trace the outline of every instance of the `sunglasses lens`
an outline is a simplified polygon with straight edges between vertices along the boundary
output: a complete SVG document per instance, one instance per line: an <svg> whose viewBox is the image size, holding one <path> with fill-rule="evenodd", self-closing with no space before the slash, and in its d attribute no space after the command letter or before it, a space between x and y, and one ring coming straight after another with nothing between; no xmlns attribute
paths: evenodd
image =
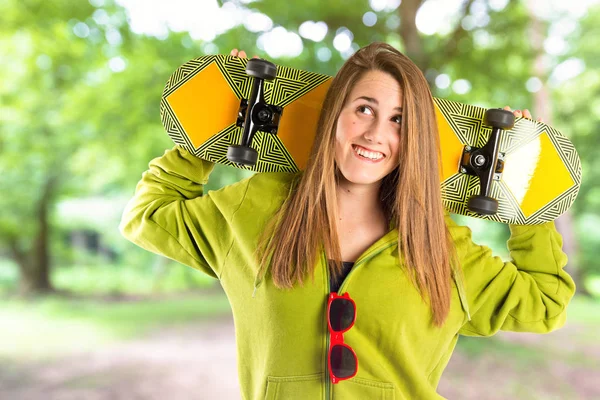
<svg viewBox="0 0 600 400"><path fill-rule="evenodd" d="M338 345L334 345L331 351L331 365L332 373L338 378L344 378L352 376L356 370L356 359L353 354L349 349L344 346Z"/></svg>
<svg viewBox="0 0 600 400"><path fill-rule="evenodd" d="M349 328L352 324L354 319L354 307L353 303L345 299L338 299L333 300L330 306L330 323L333 330L337 332L344 331Z"/></svg>

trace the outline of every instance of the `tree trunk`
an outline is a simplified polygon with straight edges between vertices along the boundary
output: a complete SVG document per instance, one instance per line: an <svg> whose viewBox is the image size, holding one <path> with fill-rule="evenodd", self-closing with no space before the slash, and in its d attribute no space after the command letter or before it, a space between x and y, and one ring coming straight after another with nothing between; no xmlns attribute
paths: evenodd
<svg viewBox="0 0 600 400"><path fill-rule="evenodd" d="M400 18L400 33L405 49L405 54L423 71L425 70L426 66L422 42L419 32L416 25L416 16L419 9L423 2L423 0L403 0L400 4L399 10Z"/></svg>
<svg viewBox="0 0 600 400"><path fill-rule="evenodd" d="M543 44L545 37L545 28L543 24L535 15L536 5L536 0L528 0L527 4L530 20L530 32L531 44L534 51L535 57L533 76L537 77L542 82L542 86L540 90L534 93L534 106L532 112L533 118L542 117L546 124L552 125L552 112L550 100L550 95L547 84L547 79L548 75L544 67L544 57ZM573 224L572 214L568 211L555 220L555 226L563 238L563 251L568 255L568 267L569 273L574 280L577 287L577 293L583 295L592 296L586 289L584 283L584 273L579 266L578 261L579 250Z"/></svg>
<svg viewBox="0 0 600 400"><path fill-rule="evenodd" d="M20 247L16 239L11 242L11 249L14 260L17 262L20 271L19 294L26 296L50 292L54 291L50 281L49 226L49 210L56 180L51 176L44 186L38 205L37 210L38 232L30 249L24 250Z"/></svg>
<svg viewBox="0 0 600 400"><path fill-rule="evenodd" d="M433 54L426 54L423 48L422 38L416 25L416 17L419 10L425 0L403 0L400 5L398 11L400 15L400 35L404 44L405 54L425 73L431 67L437 67L431 64L434 59ZM442 56L435 56L435 61L441 60L443 64L447 60L455 57L459 42L467 33L462 27L461 22L464 17L468 15L471 6L475 0L465 0L461 7L462 7L456 26L453 31L445 40L445 42L439 44L438 51ZM433 80L428 83L432 84Z"/></svg>

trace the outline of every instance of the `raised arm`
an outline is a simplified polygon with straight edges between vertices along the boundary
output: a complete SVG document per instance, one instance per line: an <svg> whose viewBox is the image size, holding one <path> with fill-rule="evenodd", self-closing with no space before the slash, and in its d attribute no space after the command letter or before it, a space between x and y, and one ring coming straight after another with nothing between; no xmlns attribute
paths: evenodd
<svg viewBox="0 0 600 400"><path fill-rule="evenodd" d="M472 242L470 229L455 224L451 227L465 276L465 285L471 317L458 333L469 336L491 336L500 330L541 333L547 333L563 326L566 319L566 309L576 289L573 279L564 269L567 262L567 256L562 250L562 238L551 221L541 225L529 226L510 225L511 236L507 243L512 258L511 262L504 262L500 257L494 256L488 247L478 245Z"/></svg>
<svg viewBox="0 0 600 400"><path fill-rule="evenodd" d="M144 249L167 257L202 271L216 278L220 278L227 250L231 247L234 237L230 223L236 211L243 201L251 177L216 191L211 191L204 195L203 190L214 167L214 163L198 158L182 148L177 146L166 151L163 156L153 159L149 164L149 169L142 174L142 178L137 185L134 196L126 206L119 228L123 236Z"/></svg>

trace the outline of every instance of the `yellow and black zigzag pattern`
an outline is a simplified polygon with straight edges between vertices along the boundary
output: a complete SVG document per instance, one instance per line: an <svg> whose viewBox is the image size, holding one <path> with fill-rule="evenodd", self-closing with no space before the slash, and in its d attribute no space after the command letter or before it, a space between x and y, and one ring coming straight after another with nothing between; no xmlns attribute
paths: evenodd
<svg viewBox="0 0 600 400"><path fill-rule="evenodd" d="M548 136L575 184L534 213L528 216L524 215L512 193L502 180L494 181L491 187L491 196L498 200L499 206L498 214L491 216L482 216L474 214L467 209L467 201L472 196L480 193L479 177L458 173L445 180L441 185L443 197L443 202L448 211L509 224L517 224L521 225L538 224L555 219L566 211L573 203L578 193L581 181L581 166L579 157L572 143L558 131L541 122L526 120L518 118L512 130L503 132L500 139L500 152L508 155L545 132ZM482 147L487 141L491 132L491 128L484 125L484 116L486 109L436 98L434 100L459 139L463 144L478 147Z"/></svg>
<svg viewBox="0 0 600 400"><path fill-rule="evenodd" d="M242 129L232 124L206 141L198 149L194 147L165 99L170 94L202 70L213 63L217 66L235 94L240 99L248 99L251 94L253 80L245 71L248 59L222 55L211 55L194 59L181 66L171 77L167 83L163 92L160 108L162 122L172 140L197 156L210 161L227 165L235 165L226 158L228 145L239 144L243 133ZM285 107L294 101L312 90L330 78L329 76L295 69L287 67L277 66L277 77L272 81L264 81L264 90L265 101L269 104L284 107L283 115L285 115ZM252 146L259 154L255 167L235 166L245 169L261 172L272 172L276 171L295 172L300 170L278 136L269 133L257 132L253 140Z"/></svg>
<svg viewBox="0 0 600 400"><path fill-rule="evenodd" d="M202 57L191 60L181 66L171 75L166 84L162 95L163 99L196 75L197 73L201 71L210 64L215 56L210 56L208 57Z"/></svg>
<svg viewBox="0 0 600 400"><path fill-rule="evenodd" d="M197 155L193 145L188 136L183 132L185 132L175 115L173 111L166 101L164 97L162 97L160 105L160 114L162 123L165 128L167 133L173 141L173 142L189 151L193 154Z"/></svg>
<svg viewBox="0 0 600 400"><path fill-rule="evenodd" d="M179 122L175 114L166 100L168 96L195 76L199 72L201 71L213 61L208 58L196 58L179 67L169 78L163 91L160 104L160 114L162 123L173 142L189 151L193 154L198 155L197 152L189 138L185 133L185 131Z"/></svg>
<svg viewBox="0 0 600 400"><path fill-rule="evenodd" d="M462 144L478 147L484 146L491 131L491 129L483 124L484 116L486 110L484 108L436 98L433 99L457 136Z"/></svg>

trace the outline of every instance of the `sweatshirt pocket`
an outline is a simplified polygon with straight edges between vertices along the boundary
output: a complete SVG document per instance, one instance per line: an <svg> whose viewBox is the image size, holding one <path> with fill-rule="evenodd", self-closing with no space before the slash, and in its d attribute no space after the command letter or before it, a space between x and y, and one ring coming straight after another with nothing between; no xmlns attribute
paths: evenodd
<svg viewBox="0 0 600 400"><path fill-rule="evenodd" d="M334 398L349 399L395 400L394 384L390 383L377 381L360 378L354 378L342 381L335 385L333 385L333 390Z"/></svg>
<svg viewBox="0 0 600 400"><path fill-rule="evenodd" d="M271 376L267 376L267 386L265 400L279 400L281 399L290 400L321 399L324 395L324 380L323 382L324 373L316 373L318 374L279 377Z"/></svg>

